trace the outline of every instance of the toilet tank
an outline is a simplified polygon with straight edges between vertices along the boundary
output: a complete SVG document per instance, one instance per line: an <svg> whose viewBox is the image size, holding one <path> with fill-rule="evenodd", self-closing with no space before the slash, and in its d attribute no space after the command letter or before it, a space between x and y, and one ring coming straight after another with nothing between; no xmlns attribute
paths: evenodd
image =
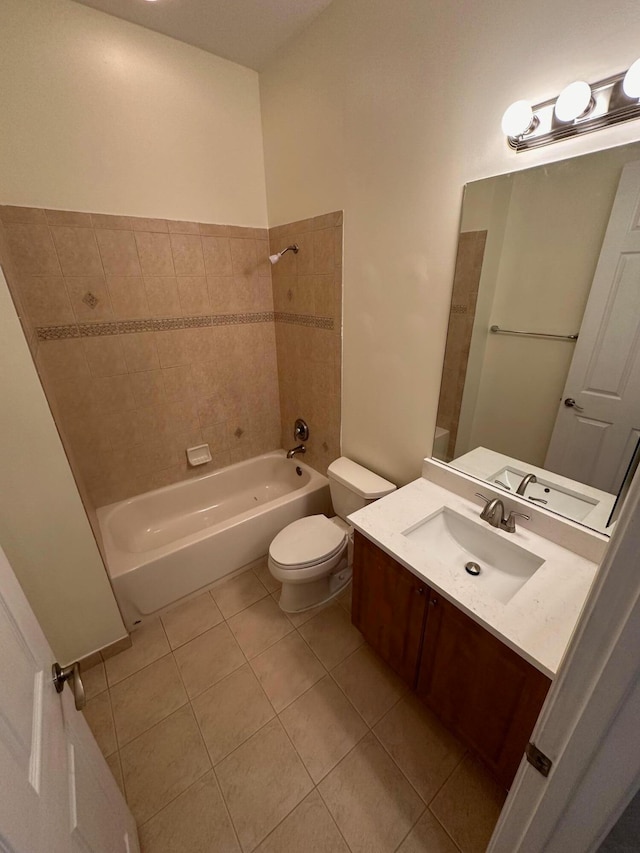
<svg viewBox="0 0 640 853"><path fill-rule="evenodd" d="M329 481L332 502L336 515L345 520L348 515L395 490L395 485L362 466L344 457L340 457L329 465L327 473Z"/></svg>

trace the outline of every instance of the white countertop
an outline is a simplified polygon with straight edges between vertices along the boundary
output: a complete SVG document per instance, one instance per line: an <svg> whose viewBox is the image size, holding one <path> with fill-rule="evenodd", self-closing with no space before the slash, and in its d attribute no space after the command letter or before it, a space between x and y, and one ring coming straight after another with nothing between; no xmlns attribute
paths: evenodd
<svg viewBox="0 0 640 853"><path fill-rule="evenodd" d="M479 518L482 502L475 503L425 479L419 479L348 517L354 527L432 588L462 610L550 678L554 678L597 570L596 564L526 529L526 523L519 519L516 533L508 533L491 527ZM424 545L402 534L435 513L444 505L487 529L493 535L503 537L542 558L545 562L505 605L483 591L481 577L473 577L439 562L437 553L428 553Z"/></svg>

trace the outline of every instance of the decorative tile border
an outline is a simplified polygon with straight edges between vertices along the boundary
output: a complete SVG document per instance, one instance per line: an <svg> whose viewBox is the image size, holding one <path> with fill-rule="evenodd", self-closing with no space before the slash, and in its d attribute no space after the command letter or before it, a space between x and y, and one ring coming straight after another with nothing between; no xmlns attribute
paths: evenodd
<svg viewBox="0 0 640 853"><path fill-rule="evenodd" d="M276 322L281 322L329 330L334 330L334 322L333 318L299 314L284 312L274 312L274 318Z"/></svg>
<svg viewBox="0 0 640 853"><path fill-rule="evenodd" d="M38 340L43 341L62 340L71 338L105 336L146 332L173 330L211 326L252 324L276 321L304 326L330 330L334 329L334 318L279 312L265 312L208 315L172 318L159 318L47 326L36 327Z"/></svg>

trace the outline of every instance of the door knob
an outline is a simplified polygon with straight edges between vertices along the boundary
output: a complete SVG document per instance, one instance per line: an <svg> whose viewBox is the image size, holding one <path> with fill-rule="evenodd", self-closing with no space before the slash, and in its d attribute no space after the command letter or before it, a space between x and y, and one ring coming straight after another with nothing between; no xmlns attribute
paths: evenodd
<svg viewBox="0 0 640 853"><path fill-rule="evenodd" d="M577 404L574 398L569 397L564 399L564 404L566 407L573 408L578 412L583 412L584 408L578 405Z"/></svg>
<svg viewBox="0 0 640 853"><path fill-rule="evenodd" d="M84 687L80 675L80 667L78 661L62 669L57 662L52 665L52 678L57 692L62 693L65 683L69 682L74 694L74 698L76 710L82 710L86 702Z"/></svg>

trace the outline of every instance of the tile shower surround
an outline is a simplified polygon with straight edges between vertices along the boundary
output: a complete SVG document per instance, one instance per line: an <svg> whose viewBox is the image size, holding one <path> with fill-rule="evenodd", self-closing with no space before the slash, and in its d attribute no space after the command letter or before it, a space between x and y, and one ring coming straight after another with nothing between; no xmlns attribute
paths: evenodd
<svg viewBox="0 0 640 853"><path fill-rule="evenodd" d="M329 358L334 366L336 316L314 310L329 304L319 283L319 299L291 300L275 312L267 229L0 206L1 234L0 256L68 456L91 518L93 507L112 502L277 448L291 429L280 421L280 395L275 332L280 326L298 331L309 361L307 381L312 382L320 363ZM323 421L314 432L318 446L336 447L329 431L337 416L325 414L335 399L326 382L307 397L322 396ZM205 441L210 444L213 462L190 470L185 461L185 447ZM318 243L321 267L323 244L337 242L328 217L318 217L320 238ZM316 459L306 458L316 468L326 452L321 450ZM341 214L333 214L333 222L341 222Z"/></svg>

